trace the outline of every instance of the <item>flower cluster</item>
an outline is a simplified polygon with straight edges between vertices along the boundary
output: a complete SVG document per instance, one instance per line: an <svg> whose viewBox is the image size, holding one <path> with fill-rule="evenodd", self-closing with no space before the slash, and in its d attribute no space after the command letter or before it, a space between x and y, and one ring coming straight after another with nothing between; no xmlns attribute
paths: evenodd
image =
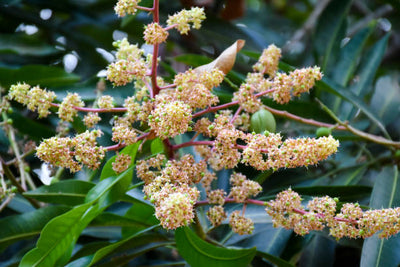
<svg viewBox="0 0 400 267"><path fill-rule="evenodd" d="M139 49L137 45L133 45L128 42L126 38L119 41L113 43L118 49L116 56L117 61L109 65L107 71L107 79L112 82L116 86L121 86L131 82L135 79L143 79L147 74L149 67L147 61L142 57L143 53L143 50Z"/></svg>
<svg viewBox="0 0 400 267"><path fill-rule="evenodd" d="M278 68L278 64L281 54L280 49L273 45L270 45L261 55L258 62L253 67L255 73L249 73L244 84L242 84L238 92L235 92L234 99L238 101L242 108L248 112L253 113L260 109L261 103L258 97L264 94L273 98L273 100L280 104L284 104L290 101L292 96L298 96L303 93L307 92L315 85L315 81L322 80L322 74L319 67L313 67L298 69L289 73L289 74L277 72ZM270 76L267 78L263 78L266 72Z"/></svg>
<svg viewBox="0 0 400 267"><path fill-rule="evenodd" d="M302 235L308 234L311 230L321 230L326 227L330 227L330 235L338 239L343 237L356 238L365 238L377 233L380 238L387 238L400 232L400 208L392 208L377 210L371 210L363 211L358 203L347 203L342 206L339 213L336 213L338 198L322 197L314 198L308 202L307 209L304 208L301 203L302 200L299 194L289 189L278 194L275 200L269 201L266 209L267 213L271 216L275 227L281 226L287 229L293 229L297 234Z"/></svg>
<svg viewBox="0 0 400 267"><path fill-rule="evenodd" d="M22 84L19 83L11 86L8 94L10 99L13 99L22 104L27 106L29 110L35 111L37 110L39 117L47 117L50 112L51 103L55 100L56 96L54 92L45 90L38 87L38 86L31 88L30 85L24 83Z"/></svg>
<svg viewBox="0 0 400 267"><path fill-rule="evenodd" d="M227 217L227 215L223 207L219 205L217 206L210 207L210 208L207 212L207 217L211 223L214 227L219 226Z"/></svg>
<svg viewBox="0 0 400 267"><path fill-rule="evenodd" d="M164 168L162 168L164 157L160 156L156 158L145 161L139 161L137 165L137 175L145 182L144 191L146 195L156 206L156 216L160 221L162 226L167 229L173 229L187 225L193 220L194 216L193 207L199 196L198 189L191 186L200 180L207 167L204 161L195 164L193 156L189 155L185 155L179 161L171 160L166 163Z"/></svg>
<svg viewBox="0 0 400 267"><path fill-rule="evenodd" d="M121 173L127 169L128 169L132 162L131 156L127 154L119 153L112 164L112 169L117 173Z"/></svg>
<svg viewBox="0 0 400 267"><path fill-rule="evenodd" d="M226 213L223 206L227 200L237 203L243 203L251 197L255 197L262 189L260 185L254 181L248 180L245 175L238 173L234 173L230 176L231 190L227 198L225 190L219 189L211 190L211 182L216 179L215 174L207 171L203 176L202 183L206 191L207 195L208 204L214 204L215 206L210 207L207 212L207 216L212 225L215 227L221 224L227 217ZM239 211L234 211L229 218L229 223L231 226L233 231L241 235L250 234L254 228L254 224L252 220L243 216L239 215Z"/></svg>
<svg viewBox="0 0 400 267"><path fill-rule="evenodd" d="M294 96L298 96L302 93L308 92L314 85L316 80L322 80L322 75L319 67L314 67L312 68L306 68L300 69L293 71L288 74L279 73L273 80L273 85L274 91L272 94L273 99L280 104L284 104L289 102L291 98L291 94Z"/></svg>
<svg viewBox="0 0 400 267"><path fill-rule="evenodd" d="M65 121L72 122L75 116L77 116L78 111L74 108L77 107L83 107L85 103L81 100L80 96L76 93L68 93L66 97L63 100L59 107L58 113L60 118L61 119Z"/></svg>
<svg viewBox="0 0 400 267"><path fill-rule="evenodd" d="M96 113L91 112L86 115L85 115L83 120L86 127L89 128L93 128L101 119L97 113Z"/></svg>
<svg viewBox="0 0 400 267"><path fill-rule="evenodd" d="M172 137L186 132L188 128L192 118L192 110L188 105L181 101L173 101L171 102L163 101L158 104L149 117L148 123L151 128L157 135L159 137L163 139Z"/></svg>
<svg viewBox="0 0 400 267"><path fill-rule="evenodd" d="M339 142L331 136L318 138L299 138L295 139L289 138L284 141L281 140L280 134L267 133L266 135L260 134L248 134L246 138L247 140L247 144L242 153L242 162L250 165L259 170L264 170L271 169L276 170L280 168L292 168L317 164L320 161L325 159L336 152L339 145ZM266 160L263 158L267 156Z"/></svg>
<svg viewBox="0 0 400 267"><path fill-rule="evenodd" d="M119 0L114 8L116 13L119 17L123 17L129 14L135 14L137 10L137 7L141 0Z"/></svg>
<svg viewBox="0 0 400 267"><path fill-rule="evenodd" d="M280 61L281 55L281 49L277 47L273 44L271 44L265 49L264 50L258 61L253 67L254 70L258 72L263 74L265 73L269 75L270 77L274 77L278 69L279 59Z"/></svg>
<svg viewBox="0 0 400 267"><path fill-rule="evenodd" d="M223 72L217 69L214 69L210 71L203 71L189 70L183 73L180 73L175 76L174 83L177 86L172 95L174 98L184 102L194 109L197 108L205 108L214 105L218 103L218 97L212 94L211 90L215 87L219 86L223 80L224 76Z"/></svg>
<svg viewBox="0 0 400 267"><path fill-rule="evenodd" d="M241 235L251 234L253 232L254 228L254 222L250 219L243 216L239 214L241 212L239 211L236 211L232 212L229 218L229 224L232 229L232 231Z"/></svg>
<svg viewBox="0 0 400 267"><path fill-rule="evenodd" d="M107 95L103 95L97 100L97 104L99 108L104 109L110 110L111 109L114 107L114 98L111 96Z"/></svg>
<svg viewBox="0 0 400 267"><path fill-rule="evenodd" d="M190 23L192 23L192 27L196 29L200 29L201 25L201 22L206 18L205 16L204 9L202 8L194 7L189 10L183 10L173 15L168 17L167 24L170 26L175 26L178 31L182 34L187 34L190 29Z"/></svg>
<svg viewBox="0 0 400 267"><path fill-rule="evenodd" d="M219 65L220 69L197 68L176 74L172 83L157 76L158 46L167 40L170 29L175 28L182 34L187 34L191 27L199 30L205 16L204 9L195 7L169 16L166 27L162 27L158 18L144 28L144 41L153 46L153 54L144 55L144 51L136 45L130 44L126 38L115 42L115 61L108 66L106 78L116 86L122 86L134 82L135 94L125 99L122 107L114 107L114 98L108 95L100 96L104 90L104 84L99 84L98 89L99 94L92 107L84 108L84 103L78 94L68 93L60 105L54 104L55 93L25 84L12 85L8 96L38 112L40 117L47 117L50 106L59 107L58 112L61 122L72 122L79 111L88 113L82 120L88 128L93 128L101 120L99 113L104 112L113 113L114 117L109 121L112 125L112 140L118 144L107 148L112 151L141 140L150 140L158 137L163 141L169 160L162 154L136 162L136 175L145 182L143 190L146 196L155 206L155 215L165 229L173 229L188 225L195 217L194 209L201 193L195 184L202 183L207 197L203 204L210 205L207 216L214 227L220 225L228 216L223 206L227 203L243 203L243 210L230 212L229 223L235 233L242 234L251 234L254 228L253 220L245 217L246 204L257 202L251 199L263 190L260 184L239 173L233 173L230 178L231 187L229 193L221 189L213 189L212 183L218 176L209 169L235 168L239 163L250 165L259 170L275 170L315 164L336 152L340 143L332 137L287 139L283 141L280 134L267 132L263 134L249 133L250 115L263 107L261 96L269 96L279 103L287 103L291 97L309 91L322 76L318 67L296 70L287 74L277 72L281 52L274 44L265 49L245 81L235 93L231 103L218 106L219 100L212 90L221 85L228 70ZM336 214L336 202L330 198L316 198L309 202L307 212L301 205L301 197L290 189L278 195L277 199L268 203L267 211L273 218L275 224L294 229L296 233L303 234L329 226L335 237L349 236L353 237L370 235L381 230L384 237L395 232L397 210L387 210L381 215L372 212L364 212L356 205L344 205L340 213ZM72 137L54 137L43 141L37 148L37 156L50 164L68 168L73 172L80 171L84 164L93 169L99 167L107 149L96 145L96 139L103 134L99 129L85 132ZM114 8L119 17L135 13L138 9L154 11L154 9L138 6L140 0L119 0ZM130 155L118 153L111 167L117 174L126 170L133 164ZM204 159L197 162L191 154L177 158L176 150L188 145L195 145L199 153ZM187 144L178 144L168 139L192 130L196 132ZM234 112L222 108L232 107L238 103L240 107ZM373 223L379 227L367 229ZM202 116L213 111L215 115ZM385 229L389 223L394 227ZM199 138L208 138L207 142Z"/></svg>
<svg viewBox="0 0 400 267"><path fill-rule="evenodd" d="M145 39L146 43L151 45L158 44L165 42L168 36L168 31L163 28L157 23L152 23L145 26L144 37L144 41Z"/></svg>
<svg viewBox="0 0 400 267"><path fill-rule="evenodd" d="M92 169L97 169L100 165L102 159L104 158L105 150L101 147L96 146L96 138L100 137L103 133L99 130L90 131L92 132L87 131L72 138L66 137L53 137L45 140L36 148L37 150L36 155L41 159L55 166L65 167L70 169L73 173L79 171L82 167L82 165L86 165Z"/></svg>
<svg viewBox="0 0 400 267"><path fill-rule="evenodd" d="M246 200L251 197L254 197L263 190L259 183L255 182L256 181L247 180L245 176L241 174L233 174L230 180L232 187L231 186L231 191L228 197L232 197L237 203L242 203Z"/></svg>
<svg viewBox="0 0 400 267"><path fill-rule="evenodd" d="M126 119L120 118L120 119L116 121L114 126L112 129L112 141L119 143L123 143L126 145L134 144L136 141L137 135L136 130L132 128L130 123Z"/></svg>

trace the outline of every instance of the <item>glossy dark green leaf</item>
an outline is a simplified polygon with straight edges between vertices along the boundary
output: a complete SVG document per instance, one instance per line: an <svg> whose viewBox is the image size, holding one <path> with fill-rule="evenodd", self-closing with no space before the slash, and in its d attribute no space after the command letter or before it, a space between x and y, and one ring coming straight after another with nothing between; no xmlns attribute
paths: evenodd
<svg viewBox="0 0 400 267"><path fill-rule="evenodd" d="M94 185L93 183L79 180L64 180L47 186L43 186L31 191L24 193L24 195L38 200L44 202L58 204L62 204L70 206L78 205L83 203L88 192Z"/></svg>
<svg viewBox="0 0 400 267"><path fill-rule="evenodd" d="M348 82L353 75L355 69L357 65L357 60L360 56L366 42L374 27L370 26L358 32L341 50L339 57L336 64L334 72L332 77L335 82L343 86L346 86Z"/></svg>
<svg viewBox="0 0 400 267"><path fill-rule="evenodd" d="M175 61L180 62L192 67L196 67L207 64L213 61L212 60L212 59L208 57L200 55L194 54L185 54L174 57Z"/></svg>
<svg viewBox="0 0 400 267"><path fill-rule="evenodd" d="M130 173L132 172L133 166L116 177L110 177L101 181L89 191L85 200L85 204L76 207L64 214L55 218L48 223L42 231L39 239L35 248L27 253L21 261L21 266L45 266L64 265L69 259L71 255L73 247L81 233L91 221L110 205L119 200L126 192L131 181Z"/></svg>
<svg viewBox="0 0 400 267"><path fill-rule="evenodd" d="M132 227L140 227L143 229L149 226L149 224L146 224L141 221L136 220L129 218L125 216L121 216L113 213L108 212L104 212L99 215L91 222L90 226L98 227L99 226L111 226Z"/></svg>
<svg viewBox="0 0 400 267"><path fill-rule="evenodd" d="M382 120L382 121L386 126L396 120L400 114L400 108L399 110L400 102L400 98L399 96L400 92L400 88L397 75L393 77L389 76L384 76L378 79L376 83L375 90L371 100L371 107Z"/></svg>
<svg viewBox="0 0 400 267"><path fill-rule="evenodd" d="M243 236L234 234L225 244L229 246L248 248L256 247L258 252L262 252L278 257L280 256L287 245L290 238L293 232L292 230L288 230L280 227L273 227L271 217L266 214L265 209L258 209L258 214L253 214L256 213L251 211L248 213L246 208L246 218L252 219L255 224L255 228L251 236L243 235ZM234 208L237 210L239 207Z"/></svg>
<svg viewBox="0 0 400 267"><path fill-rule="evenodd" d="M67 211L69 208L61 206L49 206L34 211L25 213L20 215L11 216L4 218L0 220L0 250L2 250L11 244L19 240L28 239L37 236L45 225L53 218Z"/></svg>
<svg viewBox="0 0 400 267"><path fill-rule="evenodd" d="M211 267L216 266L222 267L226 266L229 267L234 266L243 267L248 265L256 254L256 248L248 249L230 249L221 247L217 247L201 239L188 227L180 227L175 232L175 238L178 250L180 254L192 267L203 266L207 266Z"/></svg>
<svg viewBox="0 0 400 267"><path fill-rule="evenodd" d="M375 235L365 240L362 251L361 262L361 266L365 267L390 266L398 266L400 263L400 254L398 253L400 250L400 237L398 234L388 239L380 239L375 233ZM370 203L370 207L374 209L390 208L399 207L400 205L400 179L398 167L395 165L393 166L389 166L383 167L381 171L375 175L376 180L372 194Z"/></svg>
<svg viewBox="0 0 400 267"><path fill-rule="evenodd" d="M142 234L150 231L159 226L155 225L138 232L129 237L114 243L108 246L102 248L95 253L91 261L87 266L91 266L100 260L114 251L124 244L130 241L138 236L142 235Z"/></svg>
<svg viewBox="0 0 400 267"><path fill-rule="evenodd" d="M81 78L74 74L65 72L62 68L48 66L38 65L27 65L17 69L11 69L3 67L0 67L0 77L3 77L0 80L0 85L7 88L11 85L20 82L24 82L33 86L38 85L42 87L47 87L67 85L77 82Z"/></svg>
<svg viewBox="0 0 400 267"><path fill-rule="evenodd" d="M302 195L321 196L325 196L327 195L333 197L347 197L356 195L359 196L368 196L371 194L372 188L368 186L356 185L349 185L345 186L323 186L301 187L293 187L293 190Z"/></svg>
<svg viewBox="0 0 400 267"><path fill-rule="evenodd" d="M124 216L124 217L134 221L138 222L138 225L134 226L135 225L131 225L128 227L123 227L121 231L124 237L132 235L137 232L149 226L159 224L159 222L155 216L155 210L153 206L146 203L140 202L138 202L134 204L128 210Z"/></svg>
<svg viewBox="0 0 400 267"><path fill-rule="evenodd" d="M389 38L388 34L377 42L366 52L361 61L359 65L361 69L356 73L357 77L357 81L352 85L350 89L355 95L363 97L372 91L372 83L376 75L377 70L383 59L387 46ZM341 112L344 119L349 119L355 114L357 109L353 107L349 107L348 105L343 105Z"/></svg>
<svg viewBox="0 0 400 267"><path fill-rule="evenodd" d="M264 259L278 267L295 267L292 264L280 258L270 254L258 251L257 252L257 256L264 258Z"/></svg>
<svg viewBox="0 0 400 267"><path fill-rule="evenodd" d="M42 231L39 239L35 248L28 252L23 258L20 264L21 267L26 266L54 266L57 264L61 264L60 259L65 262L69 257L72 252L72 247L83 230L95 216L99 213L100 209L98 204L93 206L92 203L87 203L79 206L66 213L55 218L46 225Z"/></svg>
<svg viewBox="0 0 400 267"><path fill-rule="evenodd" d="M169 241L162 240L162 241L152 238L149 239L148 236L141 235L134 238L129 241L131 242L125 242L118 247L116 251L111 251L110 255L104 254L105 258L101 259L100 263L98 263L94 266L110 266L108 267L117 266L123 266L127 263L145 253L161 247L165 248L173 245L173 242ZM93 258L93 255L89 255L78 259L65 266L68 267L74 267L89 266ZM158 266L169 266L182 265L175 261L171 262L160 261ZM111 249L113 244L108 248ZM146 245L142 245L143 242ZM107 252L104 249L103 252Z"/></svg>
<svg viewBox="0 0 400 267"><path fill-rule="evenodd" d="M165 148L164 144L160 138L155 138L157 139L152 140L151 145L151 152L152 154L165 153Z"/></svg>
<svg viewBox="0 0 400 267"><path fill-rule="evenodd" d="M34 36L30 36L23 33L15 34L0 34L0 54L9 53L14 53L20 55L24 55L29 56L27 55L38 56L44 56L61 52L53 46L51 46L39 40Z"/></svg>
<svg viewBox="0 0 400 267"><path fill-rule="evenodd" d="M346 20L346 16L352 2L352 0L339 0L335 1L331 1L330 3L319 17L317 24L314 43L319 59L322 63L321 68L325 70L330 59L335 44L339 43L342 38L341 38L340 34L342 30L343 24Z"/></svg>
<svg viewBox="0 0 400 267"><path fill-rule="evenodd" d="M353 92L357 95L363 96L370 91L368 89L376 75L377 70L380 64L383 59L388 43L389 38L390 34L387 34L372 46L363 57L360 63L361 68L357 73L358 78L356 84L351 88Z"/></svg>
<svg viewBox="0 0 400 267"><path fill-rule="evenodd" d="M316 267L323 266L327 267L334 266L336 242L334 240L319 234L315 234L311 241L306 247L302 253L300 258L299 263L302 266Z"/></svg>
<svg viewBox="0 0 400 267"><path fill-rule="evenodd" d="M336 95L349 102L355 107L361 110L373 123L377 125L382 132L387 136L389 136L384 126L380 120L361 99L352 92L344 89L344 88L336 84L327 78L325 76L321 81L317 81L316 84L317 87L323 90Z"/></svg>
<svg viewBox="0 0 400 267"><path fill-rule="evenodd" d="M13 127L15 127L22 134L24 134L29 135L32 140L39 142L43 140L45 138L49 138L55 135L56 131L48 126L21 114L20 111L16 111L9 115L9 116L13 121Z"/></svg>
<svg viewBox="0 0 400 267"><path fill-rule="evenodd" d="M86 196L85 203L90 203L98 201L101 206L108 206L122 198L128 189L130 183L132 179L131 175L134 167L133 166L128 169L116 177L110 177L100 181L96 186L91 189Z"/></svg>

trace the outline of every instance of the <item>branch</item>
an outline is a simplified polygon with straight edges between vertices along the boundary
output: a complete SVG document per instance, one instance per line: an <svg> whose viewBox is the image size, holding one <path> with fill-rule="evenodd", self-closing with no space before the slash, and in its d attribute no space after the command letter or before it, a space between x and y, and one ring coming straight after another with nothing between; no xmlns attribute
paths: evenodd
<svg viewBox="0 0 400 267"><path fill-rule="evenodd" d="M339 125L355 135L372 142L380 144L386 146L400 148L400 142L393 141L385 138L384 137L371 134L361 131L349 125L348 122L344 122L339 119L328 107L323 104L320 100L316 99L317 102L321 105L322 109L330 115Z"/></svg>

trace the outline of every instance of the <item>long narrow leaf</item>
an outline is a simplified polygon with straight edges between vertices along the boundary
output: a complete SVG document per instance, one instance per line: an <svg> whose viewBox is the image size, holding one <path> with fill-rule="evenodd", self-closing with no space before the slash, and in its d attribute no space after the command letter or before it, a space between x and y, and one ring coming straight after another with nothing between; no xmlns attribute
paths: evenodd
<svg viewBox="0 0 400 267"><path fill-rule="evenodd" d="M398 266L400 263L400 236L398 235L391 237L388 239L381 239L374 235L364 241L364 245L362 251L361 266L366 267L391 266ZM398 166L389 167L389 166L382 169L382 171L376 176L376 180L373 191L370 204L371 208L379 209L386 208L396 207L400 206L400 180Z"/></svg>
<svg viewBox="0 0 400 267"><path fill-rule="evenodd" d="M121 198L126 192L131 179L132 167L122 173L117 177L110 177L101 181L88 192L86 199L86 203L76 207L68 212L55 218L48 223L43 230L35 248L27 253L21 261L20 266L47 266L64 265L69 260L74 246L81 233L92 220L106 208ZM140 146L137 143L136 149Z"/></svg>
<svg viewBox="0 0 400 267"><path fill-rule="evenodd" d="M69 208L61 206L50 206L20 215L10 216L0 220L0 250L2 250L11 244L19 240L28 239L37 236L45 225L53 218L67 211Z"/></svg>
<svg viewBox="0 0 400 267"><path fill-rule="evenodd" d="M213 267L214 266L222 267L241 266L247 266L255 256L256 250L255 248L249 249L229 249L215 246L206 242L200 238L187 227L179 228L175 231L175 237L178 249L180 254L192 267L203 266Z"/></svg>

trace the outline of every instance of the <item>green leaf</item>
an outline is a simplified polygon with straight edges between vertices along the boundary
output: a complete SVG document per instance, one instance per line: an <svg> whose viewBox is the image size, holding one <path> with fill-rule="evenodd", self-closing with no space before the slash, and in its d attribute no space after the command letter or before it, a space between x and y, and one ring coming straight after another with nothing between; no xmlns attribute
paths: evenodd
<svg viewBox="0 0 400 267"><path fill-rule="evenodd" d="M34 198L40 201L49 203L62 204L72 206L78 205L83 203L85 199L86 195L91 188L93 188L94 184L90 182L79 180L64 180L47 186L43 186L31 191L25 192L24 195L28 197Z"/></svg>
<svg viewBox="0 0 400 267"><path fill-rule="evenodd" d="M360 195L369 196L372 190L371 187L367 186L357 185L348 185L346 186L322 186L300 187L293 187L293 190L302 195L321 196L330 195L328 196L335 197L345 197L354 196L355 194Z"/></svg>
<svg viewBox="0 0 400 267"><path fill-rule="evenodd" d="M400 87L398 81L398 77L397 75L393 77L389 76L384 76L378 79L376 83L374 95L372 96L371 103L371 107L378 115L386 126L396 120L400 114L400 108L399 110L400 103L400 99L399 95L400 91Z"/></svg>
<svg viewBox="0 0 400 267"><path fill-rule="evenodd" d="M155 138L151 143L151 153L154 154L165 153L165 147L161 139L159 138Z"/></svg>
<svg viewBox="0 0 400 267"><path fill-rule="evenodd" d="M108 246L102 248L95 253L91 261L87 266L91 266L100 260L114 251L124 244L130 241L138 236L150 231L159 226L155 225L138 232L134 234L129 237L122 240L114 243Z"/></svg>
<svg viewBox="0 0 400 267"><path fill-rule="evenodd" d="M93 188L87 194L85 199L85 203L92 203L98 201L101 206L108 206L120 199L127 191L132 178L132 174L134 166L132 166L117 177L110 177L101 181Z"/></svg>
<svg viewBox="0 0 400 267"><path fill-rule="evenodd" d="M357 95L363 96L368 92L368 88L371 84L376 75L377 70L384 56L387 46L390 34L387 34L377 42L368 50L360 64L363 67L357 72L358 79L356 84L350 89Z"/></svg>
<svg viewBox="0 0 400 267"><path fill-rule="evenodd" d="M218 247L208 243L201 239L187 227L177 228L175 232L175 238L178 250L180 254L192 267L203 266L213 267L214 266L222 267L227 266L227 267L236 266L247 266L252 260L256 252L256 248L248 249L229 249L221 247Z"/></svg>
<svg viewBox="0 0 400 267"><path fill-rule="evenodd" d="M325 77L320 81L316 81L316 87L328 92L336 95L349 102L365 114L372 122L376 124L383 133L387 136L389 136L384 126L380 120L360 98L356 96L353 92L346 90L342 87L336 84L327 78Z"/></svg>
<svg viewBox="0 0 400 267"><path fill-rule="evenodd" d="M212 59L206 56L199 55L195 54L185 54L174 57L175 61L186 64L187 65L192 67L196 67L207 64L213 61Z"/></svg>
<svg viewBox="0 0 400 267"><path fill-rule="evenodd" d="M112 168L112 163L114 163L116 158L116 155L115 155L107 161L103 168L100 176L100 180L113 176L117 176L118 175ZM137 143L130 145L126 147L118 153L125 154L127 154L131 156L132 163L131 163L130 167L134 165L136 156L137 150L141 142L137 142Z"/></svg>
<svg viewBox="0 0 400 267"><path fill-rule="evenodd" d="M362 251L361 260L361 266L365 267L390 266L398 266L400 263L400 254L398 253L400 250L400 239L399 234L388 239L380 239L375 233L375 235L365 240ZM400 207L400 180L398 167L395 165L385 167L375 176L376 180L372 194L370 203L370 207L376 209Z"/></svg>
<svg viewBox="0 0 400 267"><path fill-rule="evenodd" d="M130 225L132 226L122 228L122 234L124 237L129 236L139 231L144 229L146 227L154 225L159 224L159 222L155 216L154 217L155 211L154 207L146 203L141 202L137 202L131 206L126 213L124 217L125 217L131 220L138 222L137 226Z"/></svg>
<svg viewBox="0 0 400 267"><path fill-rule="evenodd" d="M125 216L121 216L113 213L108 212L104 212L99 215L91 222L90 226L112 226L133 227L140 227L143 229L149 226L151 225L149 224L145 224L144 222L129 218ZM153 225L155 224L150 224Z"/></svg>
<svg viewBox="0 0 400 267"><path fill-rule="evenodd" d="M12 34L0 34L0 53L13 53L26 56L30 55L35 56L44 56L61 52L53 46L47 44L38 39L33 36L21 33L14 33Z"/></svg>
<svg viewBox="0 0 400 267"><path fill-rule="evenodd" d="M331 1L330 3L319 17L316 29L314 45L318 55L319 61L322 62L322 69L325 70L330 59L334 46L342 39L340 34L343 29L343 24L346 20L347 14L353 0L337 0L335 1Z"/></svg>
<svg viewBox="0 0 400 267"><path fill-rule="evenodd" d="M302 253L299 263L299 265L304 266L310 267L331 266L335 259L335 254L336 242L329 238L320 234L315 234L311 241L306 247Z"/></svg>
<svg viewBox="0 0 400 267"><path fill-rule="evenodd" d="M107 207L120 199L126 192L131 179L130 175L134 166L133 166L116 177L110 177L101 181L89 191L85 200L85 204L78 206L66 213L51 220L45 227L42 232L35 248L27 253L22 260L20 266L45 266L64 265L69 259L71 255L73 247L81 233L87 225Z"/></svg>
<svg viewBox="0 0 400 267"><path fill-rule="evenodd" d="M24 116L17 110L8 116L13 120L13 127L15 127L22 134L28 135L31 139L40 142L45 138L49 138L55 135L56 131L51 128L47 125L40 123L40 121L34 120L26 116L27 115Z"/></svg>
<svg viewBox="0 0 400 267"><path fill-rule="evenodd" d="M357 33L341 50L338 60L336 64L334 72L332 77L335 82L342 86L346 86L353 74L359 57L369 36L374 28L374 25L366 28Z"/></svg>
<svg viewBox="0 0 400 267"><path fill-rule="evenodd" d="M0 77L3 77L0 80L0 85L7 88L11 85L15 83L21 82L25 82L33 86L39 85L42 87L48 87L65 85L72 84L76 82L80 79L77 75L70 73L65 72L62 68L39 65L27 65L17 69L11 69L3 67L0 67Z"/></svg>
<svg viewBox="0 0 400 267"><path fill-rule="evenodd" d="M370 92L372 87L371 85L376 75L376 73L380 64L383 59L386 50L389 37L389 34L387 34L372 46L363 57L359 65L361 66L360 70L356 74L358 78L356 84L352 85L350 89L357 96L363 97ZM348 119L357 111L352 107L345 105L342 109L343 119Z"/></svg>
<svg viewBox="0 0 400 267"><path fill-rule="evenodd" d="M295 266L286 261L280 258L270 254L258 251L257 252L257 256L261 257L265 259L270 262L279 267L293 267Z"/></svg>
<svg viewBox="0 0 400 267"><path fill-rule="evenodd" d="M19 215L11 216L4 218L0 220L0 251L4 249L8 246L17 241L27 239L34 237L39 234L43 227L53 218L67 211L69 208L61 206L49 206L37 210Z"/></svg>
<svg viewBox="0 0 400 267"><path fill-rule="evenodd" d="M57 263L61 265L65 264L66 259L68 260L72 250L71 250L77 239L82 231L89 223L100 211L98 203L93 206L91 202L86 204L81 205L62 215L55 218L46 225L42 231L39 239L35 248L28 252L23 258L20 264L21 267L28 266L55 266ZM63 263L59 262L60 258L64 261Z"/></svg>

